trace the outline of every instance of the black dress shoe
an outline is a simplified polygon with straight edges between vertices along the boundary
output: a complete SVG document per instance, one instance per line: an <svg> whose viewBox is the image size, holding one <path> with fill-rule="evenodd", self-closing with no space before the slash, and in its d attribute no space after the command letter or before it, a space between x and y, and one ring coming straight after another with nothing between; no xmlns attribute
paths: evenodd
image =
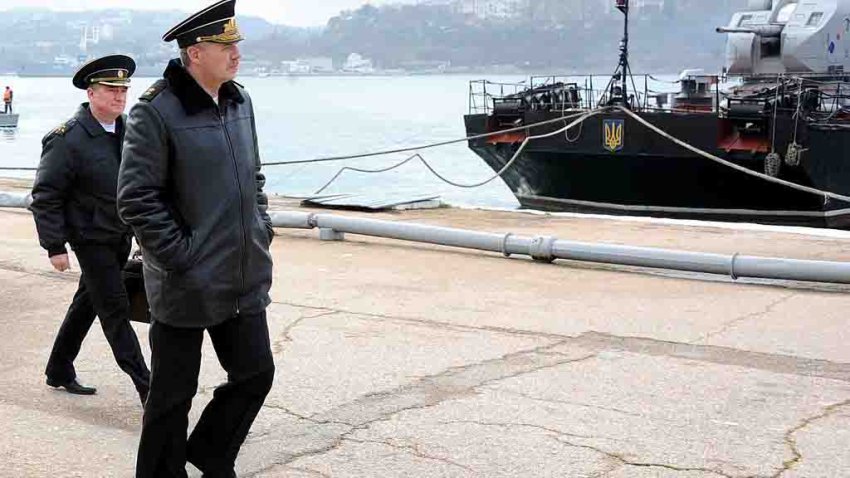
<svg viewBox="0 0 850 478"><path fill-rule="evenodd" d="M64 388L69 393L79 395L94 395L97 390L93 387L88 387L81 385L75 378L69 382L61 382L47 378L47 385L54 388Z"/></svg>

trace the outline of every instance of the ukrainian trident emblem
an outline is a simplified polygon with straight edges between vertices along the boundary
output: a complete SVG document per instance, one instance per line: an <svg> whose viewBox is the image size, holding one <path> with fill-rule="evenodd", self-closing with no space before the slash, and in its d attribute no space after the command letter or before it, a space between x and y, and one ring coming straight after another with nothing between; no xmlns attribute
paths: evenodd
<svg viewBox="0 0 850 478"><path fill-rule="evenodd" d="M624 132L625 120L621 119L605 119L603 122L603 145L605 149L611 152L616 152L622 150L624 145Z"/></svg>

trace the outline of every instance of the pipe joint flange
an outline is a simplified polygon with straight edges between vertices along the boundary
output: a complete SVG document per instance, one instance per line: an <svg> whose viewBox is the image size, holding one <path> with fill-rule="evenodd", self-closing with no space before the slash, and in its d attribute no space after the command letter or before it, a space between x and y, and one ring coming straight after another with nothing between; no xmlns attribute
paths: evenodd
<svg viewBox="0 0 850 478"><path fill-rule="evenodd" d="M732 256L730 266L730 276L733 280L737 281L739 277L738 276L735 269L736 263L737 260L740 254L736 253Z"/></svg>
<svg viewBox="0 0 850 478"><path fill-rule="evenodd" d="M318 227L318 215L315 213L310 213L307 218L307 224L310 228L314 228Z"/></svg>
<svg viewBox="0 0 850 478"><path fill-rule="evenodd" d="M535 261L549 263L554 262L555 258L553 250L554 245L557 239L551 236L535 236L532 240L529 250L529 254Z"/></svg>
<svg viewBox="0 0 850 478"><path fill-rule="evenodd" d="M507 249L507 245L508 241L513 234L512 233L508 233L504 235L504 236L501 243L501 251L503 255L503 256L508 258L512 255Z"/></svg>

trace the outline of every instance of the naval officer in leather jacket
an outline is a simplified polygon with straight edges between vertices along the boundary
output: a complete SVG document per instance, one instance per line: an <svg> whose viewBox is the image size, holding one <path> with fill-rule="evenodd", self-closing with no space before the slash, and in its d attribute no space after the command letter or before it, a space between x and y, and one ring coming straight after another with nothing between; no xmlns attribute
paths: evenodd
<svg viewBox="0 0 850 478"><path fill-rule="evenodd" d="M224 0L182 21L162 38L166 41L177 40L182 59L169 62L162 79L153 85L130 112L119 181L118 203L121 217L131 225L143 250L145 283L151 311L152 380L150 396L146 405L136 467L137 477L186 476L185 465L188 460L208 476L235 476L234 465L239 450L273 383L274 369L265 310L270 302L269 291L272 281L272 261L269 248L273 233L263 186L252 102L244 88L234 81L240 61L238 43L242 38L234 19L235 0ZM187 415L196 391L204 332L208 332L220 363L227 373L229 381L218 387L187 442Z"/></svg>
<svg viewBox="0 0 850 478"><path fill-rule="evenodd" d="M78 290L56 337L46 370L48 385L81 395L95 394L96 389L79 384L73 363L96 314L118 365L131 378L143 403L147 395L150 373L144 361L138 340L129 322L129 302L122 281L121 271L129 256L132 231L119 219L116 204L117 181L121 157L121 146L124 133L124 111L128 86L136 64L130 57L113 55L92 61L80 68L72 81L76 87L87 91L89 102L80 106L74 117L48 134L43 141L43 153L32 192L33 201L31 206L41 245L47 252L54 269L65 272L70 266L66 243L74 250L82 272Z"/></svg>

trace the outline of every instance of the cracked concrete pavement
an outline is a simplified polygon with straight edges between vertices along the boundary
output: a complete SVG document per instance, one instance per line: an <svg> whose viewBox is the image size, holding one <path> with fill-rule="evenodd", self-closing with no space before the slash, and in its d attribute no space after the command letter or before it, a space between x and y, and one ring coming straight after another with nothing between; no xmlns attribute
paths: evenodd
<svg viewBox="0 0 850 478"><path fill-rule="evenodd" d="M238 473L247 477L556 477L841 477L850 467L850 353L847 346L849 287L806 284L733 283L725 278L563 262L551 265L497 255L351 236L344 243L319 243L314 232L280 230L272 248L276 266L270 326L277 367L276 383L239 457ZM76 397L49 389L43 382L43 366L78 276L50 272L44 255L38 248L30 216L24 211L0 210L0 306L4 312L0 325L0 477L82 476L132 476L141 411L129 380L119 371L97 326L90 331L77 365L81 380L99 387L94 397ZM379 215L386 218L500 232L553 234L565 238L720 252L850 261L850 240L781 232L459 210L438 210ZM193 421L224 376L207 345ZM135 325L147 356L146 327Z"/></svg>

